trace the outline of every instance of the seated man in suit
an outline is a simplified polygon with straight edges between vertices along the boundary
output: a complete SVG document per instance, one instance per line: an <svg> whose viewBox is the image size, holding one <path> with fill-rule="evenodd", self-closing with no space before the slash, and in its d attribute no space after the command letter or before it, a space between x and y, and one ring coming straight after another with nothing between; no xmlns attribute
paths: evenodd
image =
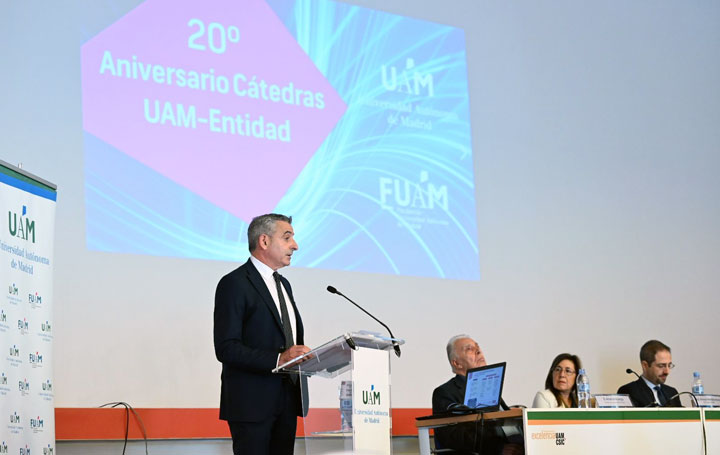
<svg viewBox="0 0 720 455"><path fill-rule="evenodd" d="M513 435L509 435L500 428L484 428L481 435L479 423L458 424L435 429L435 443L437 448L444 448L453 449L458 453L471 453L511 455L525 453L521 444L522 436L521 431L512 431ZM443 413L453 405L463 403L467 371L471 369L486 365L485 357L477 342L467 335L458 335L451 338L446 347L448 359L455 376L445 383L434 390L432 398L433 414ZM501 409L508 409L507 405L501 399ZM508 442L516 439L520 444Z"/></svg>
<svg viewBox="0 0 720 455"><path fill-rule="evenodd" d="M640 356L643 375L637 380L622 386L618 389L618 394L628 394L636 407L645 407L654 405L659 406L682 407L681 403L676 389L665 384L670 371L674 366L670 347L657 340L650 340L643 345L640 351Z"/></svg>

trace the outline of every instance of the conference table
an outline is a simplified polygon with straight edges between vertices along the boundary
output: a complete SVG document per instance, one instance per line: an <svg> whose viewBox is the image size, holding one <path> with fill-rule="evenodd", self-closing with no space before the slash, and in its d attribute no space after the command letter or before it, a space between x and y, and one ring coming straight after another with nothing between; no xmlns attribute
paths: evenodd
<svg viewBox="0 0 720 455"><path fill-rule="evenodd" d="M526 455L562 454L567 455L575 454L592 455L653 453L670 455L685 454L720 454L720 410L696 408L625 408L621 409L512 409L507 411L489 412L482 416L485 421L504 425L522 422ZM420 455L427 455L431 453L429 430L443 426L474 422L479 418L476 414L463 416L441 417L417 420ZM707 442L707 453L703 448L704 436Z"/></svg>

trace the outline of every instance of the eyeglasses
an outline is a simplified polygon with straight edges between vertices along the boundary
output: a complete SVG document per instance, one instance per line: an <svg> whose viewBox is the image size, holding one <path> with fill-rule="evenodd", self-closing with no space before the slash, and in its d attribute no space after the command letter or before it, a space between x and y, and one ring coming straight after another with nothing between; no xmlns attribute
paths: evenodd
<svg viewBox="0 0 720 455"><path fill-rule="evenodd" d="M552 370L554 374L560 374L561 372L565 372L566 375L571 376L576 374L577 373L573 370L569 368L563 368L558 366Z"/></svg>
<svg viewBox="0 0 720 455"><path fill-rule="evenodd" d="M671 362L672 363L661 363L663 364L656 363L655 366L660 369L673 369L675 366L675 364Z"/></svg>

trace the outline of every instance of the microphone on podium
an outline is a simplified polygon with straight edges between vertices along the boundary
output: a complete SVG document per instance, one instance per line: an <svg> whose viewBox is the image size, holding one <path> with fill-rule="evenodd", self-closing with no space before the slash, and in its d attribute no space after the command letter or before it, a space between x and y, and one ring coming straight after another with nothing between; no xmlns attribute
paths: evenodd
<svg viewBox="0 0 720 455"><path fill-rule="evenodd" d="M361 310L380 324L388 331L392 340L393 348L397 356L400 357L401 355L400 347L395 340L395 337L388 326L374 316L355 302L343 294L334 287L332 286L327 286L327 291L333 294L336 294L341 296Z"/></svg>

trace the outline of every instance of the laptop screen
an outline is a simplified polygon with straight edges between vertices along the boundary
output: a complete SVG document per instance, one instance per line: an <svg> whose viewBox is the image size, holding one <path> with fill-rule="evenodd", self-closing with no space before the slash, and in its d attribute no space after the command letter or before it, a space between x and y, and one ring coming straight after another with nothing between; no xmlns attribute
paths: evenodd
<svg viewBox="0 0 720 455"><path fill-rule="evenodd" d="M468 370L466 387L464 401L464 405L473 409L499 409L505 373L506 362L504 362Z"/></svg>

